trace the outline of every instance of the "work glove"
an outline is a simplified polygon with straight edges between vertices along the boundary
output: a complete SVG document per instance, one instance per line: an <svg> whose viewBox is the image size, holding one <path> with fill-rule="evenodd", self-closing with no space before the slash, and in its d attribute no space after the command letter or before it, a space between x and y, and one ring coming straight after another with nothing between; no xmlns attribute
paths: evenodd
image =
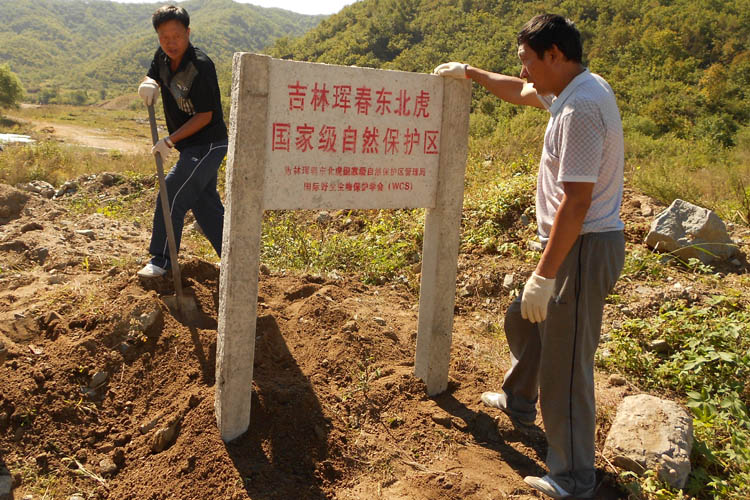
<svg viewBox="0 0 750 500"><path fill-rule="evenodd" d="M555 282L555 278L546 278L539 275L534 272L524 286L521 303L521 317L528 320L532 323L538 323L545 320L547 316L548 305L554 291Z"/></svg>
<svg viewBox="0 0 750 500"><path fill-rule="evenodd" d="M162 160L166 160L166 159L170 152L170 148L166 141L166 138L161 138L152 148L151 153L154 155L158 154L161 155Z"/></svg>
<svg viewBox="0 0 750 500"><path fill-rule="evenodd" d="M153 105L159 93L159 87L158 83L154 80L148 77L140 84L137 92L147 106Z"/></svg>
<svg viewBox="0 0 750 500"><path fill-rule="evenodd" d="M447 76L460 79L464 79L467 78L466 73L467 64L456 62L449 62L441 64L434 69L433 73L440 76Z"/></svg>

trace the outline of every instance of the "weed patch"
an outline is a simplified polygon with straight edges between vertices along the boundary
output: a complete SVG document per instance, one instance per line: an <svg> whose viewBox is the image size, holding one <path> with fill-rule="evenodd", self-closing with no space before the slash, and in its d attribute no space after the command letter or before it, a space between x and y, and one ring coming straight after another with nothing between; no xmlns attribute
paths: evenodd
<svg viewBox="0 0 750 500"><path fill-rule="evenodd" d="M646 390L671 393L682 399L693 414L695 441L692 458L693 470L686 490L689 494L708 499L742 499L750 497L750 416L748 409L750 398L750 318L740 296L716 295L705 305L687 306L684 301L665 302L655 317L629 320L612 332L611 355L604 360L605 367L627 374ZM647 477L640 480L639 489L653 494L647 498L680 498L681 493L669 490L652 478ZM663 354L648 349L652 340L664 340L669 347Z"/></svg>

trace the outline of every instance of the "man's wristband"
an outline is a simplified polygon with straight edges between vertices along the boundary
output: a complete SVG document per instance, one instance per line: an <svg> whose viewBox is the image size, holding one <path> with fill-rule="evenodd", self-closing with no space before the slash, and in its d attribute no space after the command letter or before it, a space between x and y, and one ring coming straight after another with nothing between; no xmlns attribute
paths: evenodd
<svg viewBox="0 0 750 500"><path fill-rule="evenodd" d="M166 138L165 136L165 142L169 148L174 148L174 144L168 135Z"/></svg>

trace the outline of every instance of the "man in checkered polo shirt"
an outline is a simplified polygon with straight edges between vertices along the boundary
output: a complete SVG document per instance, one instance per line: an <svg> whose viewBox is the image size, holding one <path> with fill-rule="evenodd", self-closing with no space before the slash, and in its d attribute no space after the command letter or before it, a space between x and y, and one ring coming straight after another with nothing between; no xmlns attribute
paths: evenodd
<svg viewBox="0 0 750 500"><path fill-rule="evenodd" d="M437 75L472 79L500 98L511 103L546 108L550 114L539 169L536 202L538 230L544 248L540 261L525 286L522 294L509 308L505 317L505 330L513 362L503 381L502 392L484 392L481 399L487 405L504 411L516 425L532 426L536 418L536 404L538 397L549 447L546 462L550 473L543 477L527 476L524 481L552 498L593 498L596 489L595 448L594 354L599 340L604 301L618 278L624 262L624 226L619 214L623 190L624 152L622 126L613 90L603 78L588 71L582 64L582 46L580 34L571 21L557 15L545 14L532 18L518 34L518 55L522 64L520 78L496 74L453 61L434 68Z"/></svg>

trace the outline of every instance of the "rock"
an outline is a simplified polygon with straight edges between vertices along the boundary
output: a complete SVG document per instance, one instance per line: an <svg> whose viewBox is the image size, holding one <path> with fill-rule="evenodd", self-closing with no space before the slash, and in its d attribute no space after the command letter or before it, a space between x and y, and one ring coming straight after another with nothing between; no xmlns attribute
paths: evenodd
<svg viewBox="0 0 750 500"><path fill-rule="evenodd" d="M513 289L513 287L515 279L515 275L514 273L510 273L505 275L502 286L504 290L509 291Z"/></svg>
<svg viewBox="0 0 750 500"><path fill-rule="evenodd" d="M543 251L543 247L541 243L537 241L533 240L528 240L527 243L527 248L532 251L539 252L541 253Z"/></svg>
<svg viewBox="0 0 750 500"><path fill-rule="evenodd" d="M463 419L459 417L454 417L451 419L451 423L452 427L461 431L466 432L469 428L469 426L467 422Z"/></svg>
<svg viewBox="0 0 750 500"><path fill-rule="evenodd" d="M44 227L40 224L36 222L30 222L28 223L23 225L20 229L21 233L26 233L32 231L38 230L42 230L43 228Z"/></svg>
<svg viewBox="0 0 750 500"><path fill-rule="evenodd" d="M99 462L99 469L102 474L107 475L112 475L117 472L118 468L112 459L108 457L106 457Z"/></svg>
<svg viewBox="0 0 750 500"><path fill-rule="evenodd" d="M94 231L90 229L85 229L81 230L76 230L75 233L83 236L89 239L96 239Z"/></svg>
<svg viewBox="0 0 750 500"><path fill-rule="evenodd" d="M166 427L160 428L153 436L151 448L154 453L158 453L164 450L173 442L177 435L179 420L175 419Z"/></svg>
<svg viewBox="0 0 750 500"><path fill-rule="evenodd" d="M689 458L693 443L693 435L692 418L687 412L674 402L643 394L625 398L619 406L616 417L605 442L604 455L619 467L640 474L646 470L654 470L662 480L676 488L684 488L691 469Z"/></svg>
<svg viewBox="0 0 750 500"><path fill-rule="evenodd" d="M69 496L67 500L86 500L83 494L81 493L74 493L73 495Z"/></svg>
<svg viewBox="0 0 750 500"><path fill-rule="evenodd" d="M106 371L99 371L94 374L89 384L90 389L97 388L105 383L109 375Z"/></svg>
<svg viewBox="0 0 750 500"><path fill-rule="evenodd" d="M659 353L666 353L669 349L669 345L667 341L662 339L657 339L650 342L649 346L649 350Z"/></svg>
<svg viewBox="0 0 750 500"><path fill-rule="evenodd" d="M646 245L655 250L665 252L669 252L685 261L691 258L697 258L706 265L716 259L721 260L731 259L737 252L737 247L729 236L722 220L712 211L678 199L671 204L669 208L659 214L653 221L649 232L645 240Z"/></svg>
<svg viewBox="0 0 750 500"><path fill-rule="evenodd" d="M373 317L373 321L377 324L381 326L385 326L386 325L386 321L384 318L380 317Z"/></svg>
<svg viewBox="0 0 750 500"><path fill-rule="evenodd" d="M653 215L654 211L653 207L652 206L647 204L643 204L640 208L641 215L645 217L649 217Z"/></svg>
<svg viewBox="0 0 750 500"><path fill-rule="evenodd" d="M159 326L163 320L163 313L161 308L156 304L151 304L148 309L137 316L137 327L148 337L153 337L156 331L158 334Z"/></svg>
<svg viewBox="0 0 750 500"><path fill-rule="evenodd" d="M109 186L113 185L118 178L118 177L120 177L115 174L104 172L106 173L101 173L98 178L99 182L104 186Z"/></svg>
<svg viewBox="0 0 750 500"><path fill-rule="evenodd" d="M621 386L626 384L626 379L620 375L614 374L612 374L608 379L608 385L613 386Z"/></svg>
<svg viewBox="0 0 750 500"><path fill-rule="evenodd" d="M39 247L28 251L28 258L33 261L37 262L38 264L43 265L43 264L49 255L49 250L45 247Z"/></svg>
<svg viewBox="0 0 750 500"><path fill-rule="evenodd" d="M263 264L260 264L259 270L262 275L268 275L270 274L270 270L267 265Z"/></svg>
<svg viewBox="0 0 750 500"><path fill-rule="evenodd" d="M55 274L48 276L47 281L48 284L52 285L56 285L65 283L69 281L69 277L63 274Z"/></svg>
<svg viewBox="0 0 750 500"><path fill-rule="evenodd" d="M431 413L431 420L437 424L447 428L451 428L452 424L452 417L447 413L443 411L440 411Z"/></svg>
<svg viewBox="0 0 750 500"><path fill-rule="evenodd" d="M356 321L354 320L348 320L344 325L342 329L345 332L355 332L359 330L358 325Z"/></svg>
<svg viewBox="0 0 750 500"><path fill-rule="evenodd" d="M524 225L524 227L529 225L530 221L529 217L525 214L522 214L520 218L520 222L523 227Z"/></svg>
<svg viewBox="0 0 750 500"><path fill-rule="evenodd" d="M39 194L45 198L49 199L54 195L55 191L54 186L47 182L39 180L35 180L28 183L23 183L16 186L19 189L37 194Z"/></svg>
<svg viewBox="0 0 750 500"><path fill-rule="evenodd" d="M69 180L64 183L55 193L53 198L59 198L63 196L68 193L72 193L77 191L78 187L77 183L73 180Z"/></svg>
<svg viewBox="0 0 750 500"><path fill-rule="evenodd" d="M29 195L6 184L0 184L0 225L4 224L20 216L26 203L29 199Z"/></svg>
<svg viewBox="0 0 750 500"><path fill-rule="evenodd" d="M329 224L332 220L332 217L329 212L325 211L320 211L316 218L316 223L320 225L325 225Z"/></svg>

